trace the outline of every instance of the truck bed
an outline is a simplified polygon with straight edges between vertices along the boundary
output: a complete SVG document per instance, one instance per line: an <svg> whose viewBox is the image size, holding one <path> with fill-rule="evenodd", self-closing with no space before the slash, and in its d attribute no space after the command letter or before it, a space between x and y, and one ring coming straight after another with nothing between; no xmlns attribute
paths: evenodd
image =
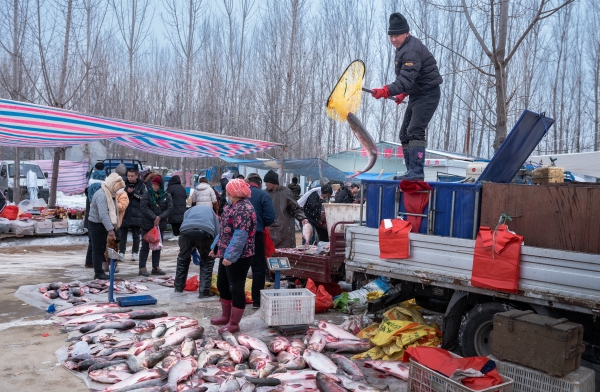
<svg viewBox="0 0 600 392"><path fill-rule="evenodd" d="M347 226L346 231L346 271L358 272L378 275L457 290L482 294L500 298L577 311L596 315L600 314L600 255L523 246L521 258L519 290L518 294L511 294L473 287L470 282L474 245L474 240L419 234L410 234L411 250L411 258L403 260L379 258L378 229L361 226Z"/></svg>

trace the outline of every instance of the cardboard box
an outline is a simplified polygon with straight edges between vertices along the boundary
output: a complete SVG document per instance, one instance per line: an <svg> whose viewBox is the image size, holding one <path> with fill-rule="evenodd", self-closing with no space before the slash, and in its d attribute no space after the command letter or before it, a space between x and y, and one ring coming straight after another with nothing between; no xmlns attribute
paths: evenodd
<svg viewBox="0 0 600 392"><path fill-rule="evenodd" d="M44 221L37 221L34 226L34 232L37 234L51 234L53 230L53 224L50 220L46 220Z"/></svg>
<svg viewBox="0 0 600 392"><path fill-rule="evenodd" d="M67 220L63 220L61 221L57 221L53 222L53 233L68 233L68 224Z"/></svg>

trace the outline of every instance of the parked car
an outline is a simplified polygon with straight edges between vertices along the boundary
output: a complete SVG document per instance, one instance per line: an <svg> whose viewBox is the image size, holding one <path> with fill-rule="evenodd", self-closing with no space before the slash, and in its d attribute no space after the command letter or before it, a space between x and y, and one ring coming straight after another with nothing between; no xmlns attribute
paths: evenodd
<svg viewBox="0 0 600 392"><path fill-rule="evenodd" d="M43 199L48 203L49 193L49 188L47 180L48 173L43 173L39 165L33 162L25 161L20 161L20 179L21 199L25 198L28 192L26 179L27 173L31 170L37 175L38 197ZM14 161L10 160L0 162L0 190L8 200L13 201L14 176L15 172Z"/></svg>

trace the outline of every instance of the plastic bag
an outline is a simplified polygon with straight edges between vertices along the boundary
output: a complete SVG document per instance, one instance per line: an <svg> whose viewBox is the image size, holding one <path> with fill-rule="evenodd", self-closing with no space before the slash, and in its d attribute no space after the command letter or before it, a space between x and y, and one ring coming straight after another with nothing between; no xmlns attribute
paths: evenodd
<svg viewBox="0 0 600 392"><path fill-rule="evenodd" d="M186 281L186 284L184 290L186 291L190 291L194 292L199 290L199 283L198 276L196 275L194 275Z"/></svg>
<svg viewBox="0 0 600 392"><path fill-rule="evenodd" d="M265 228L263 234L264 232L263 240L264 238L265 248L265 257L270 257L274 254L276 250L270 234L270 230L267 228Z"/></svg>
<svg viewBox="0 0 600 392"><path fill-rule="evenodd" d="M19 210L24 211L28 211L33 210L34 204L34 202L30 200L26 199L27 200L22 200L18 205Z"/></svg>
<svg viewBox="0 0 600 392"><path fill-rule="evenodd" d="M91 352L89 346L86 342L80 341L75 344L73 349L71 353L72 356L85 355L90 354Z"/></svg>
<svg viewBox="0 0 600 392"><path fill-rule="evenodd" d="M149 243L149 249L153 251L160 250L161 250L163 246L159 228L155 226L153 230L156 229L156 230L158 234L158 242L154 243Z"/></svg>
<svg viewBox="0 0 600 392"><path fill-rule="evenodd" d="M12 221L16 220L18 216L19 210L18 206L12 205L7 205L0 213L0 217L2 217Z"/></svg>
<svg viewBox="0 0 600 392"><path fill-rule="evenodd" d="M38 199L33 201L33 207L36 208L47 207L47 204L43 198L38 198Z"/></svg>
<svg viewBox="0 0 600 392"><path fill-rule="evenodd" d="M161 239L160 232L158 226L154 226L151 230L144 235L143 240L149 243L150 244L155 244L159 243Z"/></svg>
<svg viewBox="0 0 600 392"><path fill-rule="evenodd" d="M332 308L333 308L333 301L332 297L325 289L322 285L317 288L314 282L310 279L308 279L306 284L306 288L314 294L316 295L315 302L315 313L320 313Z"/></svg>
<svg viewBox="0 0 600 392"><path fill-rule="evenodd" d="M33 221L22 221L16 220L10 222L11 231L18 235L32 235L34 234L34 230L35 222Z"/></svg>

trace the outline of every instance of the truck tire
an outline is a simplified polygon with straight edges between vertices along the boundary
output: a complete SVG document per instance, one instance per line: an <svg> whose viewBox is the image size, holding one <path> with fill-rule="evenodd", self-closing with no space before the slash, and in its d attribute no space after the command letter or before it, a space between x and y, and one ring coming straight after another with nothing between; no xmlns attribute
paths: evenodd
<svg viewBox="0 0 600 392"><path fill-rule="evenodd" d="M459 345L462 356L466 357L471 356L488 356L491 352L491 333L493 326L493 316L497 313L506 311L511 309L510 305L494 302L487 302L475 306L466 314L461 323L459 334Z"/></svg>

